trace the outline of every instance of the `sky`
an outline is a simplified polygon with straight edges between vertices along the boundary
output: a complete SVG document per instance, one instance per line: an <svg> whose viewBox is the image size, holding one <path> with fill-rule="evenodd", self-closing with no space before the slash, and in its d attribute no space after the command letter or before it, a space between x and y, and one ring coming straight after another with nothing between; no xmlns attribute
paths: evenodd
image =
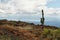
<svg viewBox="0 0 60 40"><path fill-rule="evenodd" d="M16 20L29 21L33 21L31 22L36 21L40 21L41 15L41 10L43 9L45 14L46 20L47 21L52 21L50 20L55 21L57 20L58 22L60 18L60 0L0 0L0 19L5 19L12 20Z"/></svg>

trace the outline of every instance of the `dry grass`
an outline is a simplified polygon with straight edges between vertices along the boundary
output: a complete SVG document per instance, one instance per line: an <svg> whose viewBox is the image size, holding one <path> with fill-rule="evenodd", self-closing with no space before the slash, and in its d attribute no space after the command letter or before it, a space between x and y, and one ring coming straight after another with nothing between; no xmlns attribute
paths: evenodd
<svg viewBox="0 0 60 40"><path fill-rule="evenodd" d="M5 20L1 21L0 22L0 40L60 40L60 29L56 28L58 27L48 26L44 26L36 25L23 22L9 21L5 21L7 20L3 21ZM43 30L42 28L43 27Z"/></svg>

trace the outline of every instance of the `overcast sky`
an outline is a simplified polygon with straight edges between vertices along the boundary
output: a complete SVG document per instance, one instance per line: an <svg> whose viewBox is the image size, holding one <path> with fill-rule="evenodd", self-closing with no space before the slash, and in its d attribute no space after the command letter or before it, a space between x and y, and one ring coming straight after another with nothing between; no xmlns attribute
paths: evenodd
<svg viewBox="0 0 60 40"><path fill-rule="evenodd" d="M45 15L46 19L48 19L47 22L48 20L54 20L55 19L55 20L59 20L60 19L60 0L0 0L0 19L9 19L9 20L23 20L23 21L39 21L41 16L41 11L43 8ZM49 19L48 18L49 18Z"/></svg>

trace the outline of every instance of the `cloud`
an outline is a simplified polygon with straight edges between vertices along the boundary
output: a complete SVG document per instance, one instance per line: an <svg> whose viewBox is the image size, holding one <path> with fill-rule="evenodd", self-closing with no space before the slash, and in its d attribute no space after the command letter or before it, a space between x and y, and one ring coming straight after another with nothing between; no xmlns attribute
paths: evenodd
<svg viewBox="0 0 60 40"><path fill-rule="evenodd" d="M6 18L4 17L13 19L17 18L15 19L19 19L23 20L21 19L30 20L28 19L33 20L39 20L39 19L41 16L41 10L44 9L45 16L48 17L46 16L51 17L52 14L55 18L56 14L59 14L57 15L59 18L60 13L59 15L60 11L60 8L49 8L46 6L48 2L54 1L52 0L8 0L10 1L6 0L0 0L0 13L2 16L2 17ZM0 15L0 17L1 17L1 16Z"/></svg>
<svg viewBox="0 0 60 40"><path fill-rule="evenodd" d="M0 2L0 8L5 9L6 12L12 12L12 13L17 11L20 10L27 12L35 12L35 11L38 7L43 6L47 4L48 0L8 0L10 1L6 0L0 0L1 4ZM6 4L5 5L5 3L6 3Z"/></svg>
<svg viewBox="0 0 60 40"><path fill-rule="evenodd" d="M15 6L19 9L23 11L32 12L36 10L39 6L42 6L47 4L48 0L17 0L13 2L13 3L17 4Z"/></svg>
<svg viewBox="0 0 60 40"><path fill-rule="evenodd" d="M11 0L0 0L0 3L7 3Z"/></svg>

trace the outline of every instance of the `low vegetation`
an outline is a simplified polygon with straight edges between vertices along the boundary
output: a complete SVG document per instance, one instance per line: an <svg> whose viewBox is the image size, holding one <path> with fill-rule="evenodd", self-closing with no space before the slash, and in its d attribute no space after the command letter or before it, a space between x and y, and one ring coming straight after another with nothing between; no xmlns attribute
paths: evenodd
<svg viewBox="0 0 60 40"><path fill-rule="evenodd" d="M43 25L45 26L39 25L35 25L32 23L28 23L20 21L10 21L4 20L0 20L0 40L60 40L60 28L58 28L54 26L49 26Z"/></svg>

